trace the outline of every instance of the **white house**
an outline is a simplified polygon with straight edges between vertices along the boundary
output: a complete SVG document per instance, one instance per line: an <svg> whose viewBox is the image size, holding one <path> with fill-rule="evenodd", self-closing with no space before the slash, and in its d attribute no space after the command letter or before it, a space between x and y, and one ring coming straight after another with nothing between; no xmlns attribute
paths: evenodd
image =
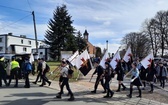
<svg viewBox="0 0 168 105"><path fill-rule="evenodd" d="M36 43L35 39L25 37L27 36L25 35L16 36L11 33L7 33L9 34L1 34L0 37L0 54L30 54L32 53L32 49L35 49L36 47ZM38 40L37 42L38 48L42 45L44 45L44 42L42 40Z"/></svg>

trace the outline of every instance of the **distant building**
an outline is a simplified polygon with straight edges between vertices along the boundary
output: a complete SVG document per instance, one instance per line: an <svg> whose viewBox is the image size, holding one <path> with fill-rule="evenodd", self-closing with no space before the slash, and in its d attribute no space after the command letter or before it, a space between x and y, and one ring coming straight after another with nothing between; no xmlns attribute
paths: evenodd
<svg viewBox="0 0 168 105"><path fill-rule="evenodd" d="M11 33L7 33L9 34L1 34L0 37L0 54L30 54L32 53L32 49L35 48L36 48L36 43L35 39L25 37L27 36L25 35L16 36ZM42 40L38 40L37 42L38 46L38 48L43 45L44 45L44 42Z"/></svg>
<svg viewBox="0 0 168 105"><path fill-rule="evenodd" d="M91 57L95 57L96 51L96 47L90 43L88 39L89 37L89 32L88 34L87 30L85 30L84 35L83 33L84 37L85 41L86 39L88 52L90 56Z"/></svg>

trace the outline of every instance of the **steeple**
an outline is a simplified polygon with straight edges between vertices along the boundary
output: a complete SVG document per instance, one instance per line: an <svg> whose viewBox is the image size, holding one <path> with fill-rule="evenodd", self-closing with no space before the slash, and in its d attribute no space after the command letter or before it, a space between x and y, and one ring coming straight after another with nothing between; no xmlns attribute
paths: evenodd
<svg viewBox="0 0 168 105"><path fill-rule="evenodd" d="M84 33L83 36L84 34L84 38L88 43L88 36L89 34L86 29Z"/></svg>

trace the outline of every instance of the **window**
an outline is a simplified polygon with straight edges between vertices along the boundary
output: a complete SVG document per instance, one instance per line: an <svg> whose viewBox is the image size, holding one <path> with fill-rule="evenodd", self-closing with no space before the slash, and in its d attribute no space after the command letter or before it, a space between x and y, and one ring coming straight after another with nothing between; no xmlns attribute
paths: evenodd
<svg viewBox="0 0 168 105"><path fill-rule="evenodd" d="M23 38L21 41L21 44L23 44Z"/></svg>
<svg viewBox="0 0 168 105"><path fill-rule="evenodd" d="M0 51L3 51L3 47L0 47Z"/></svg>
<svg viewBox="0 0 168 105"><path fill-rule="evenodd" d="M27 49L28 48L23 48L23 52L24 50L26 53Z"/></svg>
<svg viewBox="0 0 168 105"><path fill-rule="evenodd" d="M40 55L44 54L42 53L44 52L40 52Z"/></svg>
<svg viewBox="0 0 168 105"><path fill-rule="evenodd" d="M2 42L2 38L0 38L0 42Z"/></svg>
<svg viewBox="0 0 168 105"><path fill-rule="evenodd" d="M29 41L29 45L31 45L31 41Z"/></svg>

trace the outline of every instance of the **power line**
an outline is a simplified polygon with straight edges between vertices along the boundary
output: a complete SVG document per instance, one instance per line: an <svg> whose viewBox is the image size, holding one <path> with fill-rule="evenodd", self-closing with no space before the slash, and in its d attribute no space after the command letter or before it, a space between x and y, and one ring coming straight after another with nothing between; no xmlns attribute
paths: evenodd
<svg viewBox="0 0 168 105"><path fill-rule="evenodd" d="M7 8L15 10L27 12L32 12L30 11L24 10L16 8L6 6L0 5L0 7Z"/></svg>
<svg viewBox="0 0 168 105"><path fill-rule="evenodd" d="M27 15L24 17L12 23L7 25L2 28L0 28L0 30L5 28L6 27L13 25L22 20L26 18L31 15L33 14L28 14L30 15Z"/></svg>
<svg viewBox="0 0 168 105"><path fill-rule="evenodd" d="M27 0L29 6L31 11L32 11L32 10L29 0Z"/></svg>

